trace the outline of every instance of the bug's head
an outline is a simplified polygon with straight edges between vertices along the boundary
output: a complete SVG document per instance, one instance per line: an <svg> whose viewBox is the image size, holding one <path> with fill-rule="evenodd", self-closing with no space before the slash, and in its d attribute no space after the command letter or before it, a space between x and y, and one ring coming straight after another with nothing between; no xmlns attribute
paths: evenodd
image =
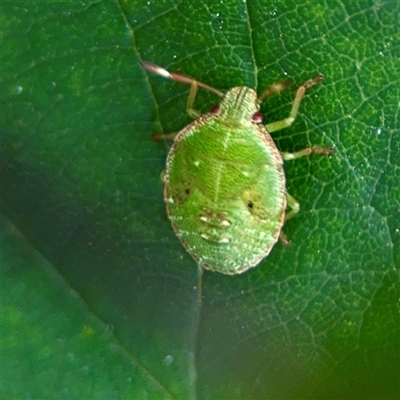
<svg viewBox="0 0 400 400"><path fill-rule="evenodd" d="M220 118L228 123L233 125L238 124L249 125L253 123L258 123L262 122L262 116L259 110L259 106L257 102L257 94L253 89L246 87L234 87L225 94L224 98L218 107L213 108L212 112L219 115Z"/></svg>

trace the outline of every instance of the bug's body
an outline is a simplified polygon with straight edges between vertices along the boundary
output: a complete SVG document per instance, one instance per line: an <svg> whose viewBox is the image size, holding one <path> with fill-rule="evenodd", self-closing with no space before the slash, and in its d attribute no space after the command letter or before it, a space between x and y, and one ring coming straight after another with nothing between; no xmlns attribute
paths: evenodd
<svg viewBox="0 0 400 400"><path fill-rule="evenodd" d="M268 254L278 238L283 223L286 206L285 183L282 158L272 139L263 125L252 121L252 116L258 111L256 91L245 87L231 89L226 95L217 114L205 114L178 133L168 155L166 170L164 176L164 195L170 220L177 235L187 250L201 267L229 274L239 273L256 265Z"/></svg>
<svg viewBox="0 0 400 400"><path fill-rule="evenodd" d="M186 76L168 71L154 64L141 62L145 69L170 79L191 85L187 106L188 113L197 119L178 133L168 154L166 170L163 176L164 184L164 196L168 215L174 230L184 246L201 267L226 274L241 273L256 265L268 254L279 237L285 241L281 231L284 221L298 212L299 204L286 191L283 159L289 160L315 153L331 154L333 149L314 146L292 153L279 153L269 133L290 126L293 122L306 89L321 81L323 76L319 75L299 86L289 117L263 126L259 106L266 96L279 92L287 87L285 83L273 85L265 90L258 98L255 90L245 87L236 87L229 90L225 95L220 91ZM210 113L200 116L192 107L198 86L223 97L221 104ZM167 139L170 135L154 135L158 139ZM286 214L287 203L293 209Z"/></svg>

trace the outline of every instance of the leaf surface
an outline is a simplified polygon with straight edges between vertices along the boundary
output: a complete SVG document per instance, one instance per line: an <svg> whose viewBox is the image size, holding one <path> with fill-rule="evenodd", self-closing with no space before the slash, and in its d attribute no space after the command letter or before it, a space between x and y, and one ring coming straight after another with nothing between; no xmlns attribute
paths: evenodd
<svg viewBox="0 0 400 400"><path fill-rule="evenodd" d="M400 148L400 80L398 72L400 58L399 3L391 1L314 2L310 1L206 1L190 4L172 1L97 1L31 2L26 0L1 4L1 165L3 226L2 329L2 397L130 398L399 398L399 384ZM292 245L286 248L278 244L258 268L234 277L200 271L176 238L165 214L160 176L170 144L151 141L151 132L176 132L191 121L184 110L189 87L146 74L137 61L146 60L193 77L222 91L243 84L261 91L272 83L290 80L291 88L264 101L261 110L267 123L288 116L297 86L321 72L326 80L306 93L294 125L272 135L281 151L296 151L311 145L333 146L336 152L331 157L313 156L285 163L288 190L301 204L301 212L284 226ZM201 90L196 99L196 108L205 113L220 99ZM17 369L36 378L20 380Z"/></svg>

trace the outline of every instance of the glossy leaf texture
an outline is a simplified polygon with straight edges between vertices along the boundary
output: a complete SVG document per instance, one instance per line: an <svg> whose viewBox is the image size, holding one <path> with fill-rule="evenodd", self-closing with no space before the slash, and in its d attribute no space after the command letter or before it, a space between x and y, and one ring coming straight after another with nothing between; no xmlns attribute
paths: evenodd
<svg viewBox="0 0 400 400"><path fill-rule="evenodd" d="M1 189L2 207L1 398L19 398L173 398L178 399L399 398L400 134L400 60L399 1L205 1L193 3L139 0L38 2L1 2ZM147 74L137 63L141 59L187 74L222 91L240 85L255 87L259 93L270 84L289 79L292 87L262 104L265 123L288 116L297 85L323 72L326 80L307 93L294 126L273 134L281 151L296 151L313 144L335 147L334 155L326 157L316 155L285 163L289 191L301 204L301 212L284 227L292 245L286 248L278 244L259 267L235 277L200 271L174 235L165 213L160 176L170 144L150 141L152 132L175 132L191 121L184 110L189 87ZM204 113L220 99L201 91L195 106Z"/></svg>

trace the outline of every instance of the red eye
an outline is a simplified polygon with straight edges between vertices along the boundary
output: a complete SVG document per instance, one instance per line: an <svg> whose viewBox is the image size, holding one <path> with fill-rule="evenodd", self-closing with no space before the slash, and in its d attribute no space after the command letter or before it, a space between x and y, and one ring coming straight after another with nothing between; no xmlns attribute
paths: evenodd
<svg viewBox="0 0 400 400"><path fill-rule="evenodd" d="M261 123L263 118L263 116L261 112L258 111L254 113L252 117L252 122L257 123Z"/></svg>
<svg viewBox="0 0 400 400"><path fill-rule="evenodd" d="M218 115L220 111L220 107L219 105L215 105L211 108L210 112L213 114L214 114Z"/></svg>

